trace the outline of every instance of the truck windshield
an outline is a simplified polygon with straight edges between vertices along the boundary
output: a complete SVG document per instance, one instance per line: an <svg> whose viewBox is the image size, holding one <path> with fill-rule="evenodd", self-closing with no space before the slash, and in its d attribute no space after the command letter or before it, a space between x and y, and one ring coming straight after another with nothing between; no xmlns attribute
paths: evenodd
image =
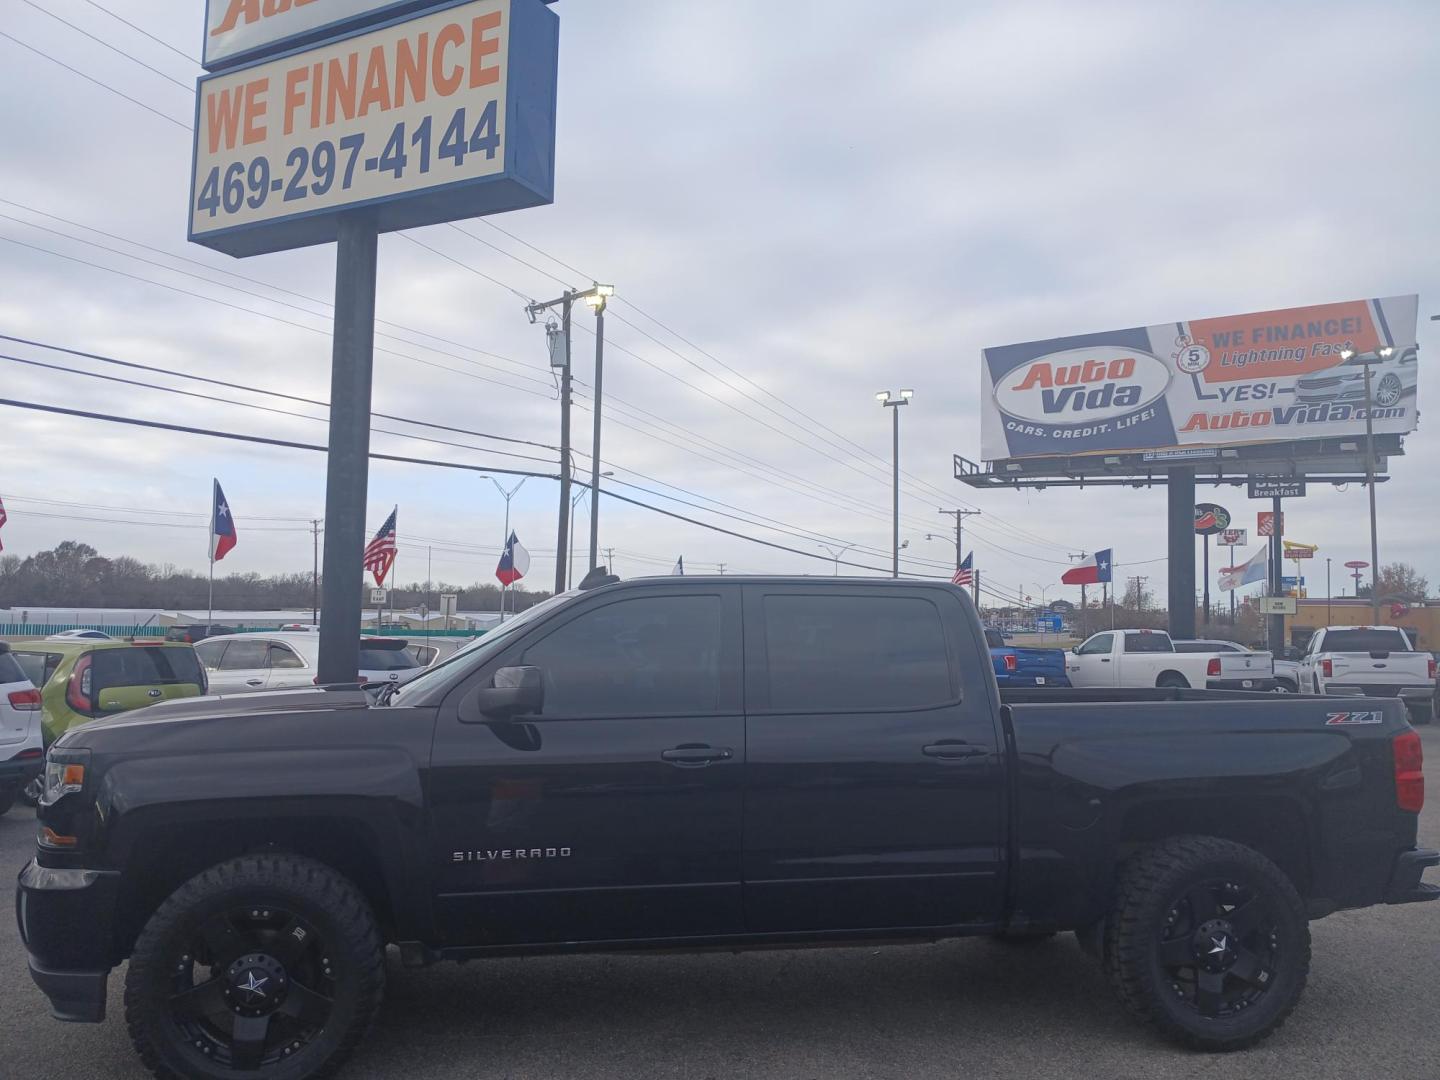
<svg viewBox="0 0 1440 1080"><path fill-rule="evenodd" d="M1322 651L1327 652L1345 652L1366 653L1374 651L1403 652L1412 651L1402 632L1396 628L1361 628L1327 631L1322 642Z"/></svg>
<svg viewBox="0 0 1440 1080"><path fill-rule="evenodd" d="M390 704L401 705L415 702L434 689L448 686L505 646L511 636L531 621L579 596L580 590L571 590L551 597L521 612L457 651L450 657L404 685L389 700Z"/></svg>

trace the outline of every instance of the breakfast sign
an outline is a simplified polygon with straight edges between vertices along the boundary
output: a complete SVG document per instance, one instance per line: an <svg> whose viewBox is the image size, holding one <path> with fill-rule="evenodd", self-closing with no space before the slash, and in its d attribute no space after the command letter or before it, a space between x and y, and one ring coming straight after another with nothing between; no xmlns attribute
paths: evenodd
<svg viewBox="0 0 1440 1080"><path fill-rule="evenodd" d="M1366 431L1365 368L1371 369L1371 415L1376 433L1406 434L1416 428L1417 296L1409 295L1172 323L986 348L982 355L982 456L987 460L1043 456L1165 450L1350 436Z"/></svg>

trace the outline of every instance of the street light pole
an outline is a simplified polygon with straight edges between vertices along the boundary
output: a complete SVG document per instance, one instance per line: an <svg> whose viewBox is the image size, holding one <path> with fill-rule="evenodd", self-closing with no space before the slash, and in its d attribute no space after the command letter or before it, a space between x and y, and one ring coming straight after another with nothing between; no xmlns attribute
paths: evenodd
<svg viewBox="0 0 1440 1080"><path fill-rule="evenodd" d="M892 456L893 470L893 518L892 541L892 578L899 578L900 526L900 484L899 480L900 428L898 407L907 405L913 397L913 389L901 389L897 396L888 391L877 392L876 398L884 407L893 409L893 448Z"/></svg>
<svg viewBox="0 0 1440 1080"><path fill-rule="evenodd" d="M520 489L529 477L522 477L513 488L507 491L494 476L487 476L505 500L505 521L501 547L502 555L509 542L510 532L510 503L512 498ZM505 597L509 586L502 585L500 600L500 620L502 624L505 614ZM563 583L564 563L558 563L561 567Z"/></svg>
<svg viewBox="0 0 1440 1080"><path fill-rule="evenodd" d="M1369 495L1370 535L1371 547L1372 625L1380 622L1379 610L1380 600L1378 586L1379 565L1375 481L1376 460L1372 413L1372 364L1374 360L1388 358L1394 350L1386 345L1372 354L1362 354L1362 364L1364 372L1366 434L1367 442L1366 466ZM1354 354L1352 350L1342 350L1341 358L1348 361Z"/></svg>
<svg viewBox="0 0 1440 1080"><path fill-rule="evenodd" d="M593 430L592 439L590 501L589 569L593 572L598 566L599 479L600 475L601 427L603 379L604 316L607 298L613 293L613 286L596 286L585 298L585 302L595 311L596 319L595 368L593 398Z"/></svg>
<svg viewBox="0 0 1440 1080"><path fill-rule="evenodd" d="M839 560L844 553L854 547L854 544L847 544L838 548L838 549L828 544L817 542L817 546L827 551L834 561L834 576L838 577L839 569Z"/></svg>
<svg viewBox="0 0 1440 1080"><path fill-rule="evenodd" d="M1326 577L1327 607L1327 613L1326 626L1332 625L1331 610L1332 597L1331 574L1331 557L1327 557L1326 560L1327 573Z"/></svg>

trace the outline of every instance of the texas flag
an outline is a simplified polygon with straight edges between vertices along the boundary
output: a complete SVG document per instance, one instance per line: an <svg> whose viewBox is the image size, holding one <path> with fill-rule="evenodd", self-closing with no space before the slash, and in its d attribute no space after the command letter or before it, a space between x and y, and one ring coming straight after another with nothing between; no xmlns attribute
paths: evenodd
<svg viewBox="0 0 1440 1080"><path fill-rule="evenodd" d="M1267 573L1268 549L1263 545L1249 560L1238 566L1221 569L1219 577L1219 590L1224 591L1231 591L1244 585L1264 580Z"/></svg>
<svg viewBox="0 0 1440 1080"><path fill-rule="evenodd" d="M237 544L237 533L231 512L219 483L216 479L213 483L213 495L212 516L210 532L210 558L212 562L221 560Z"/></svg>
<svg viewBox="0 0 1440 1080"><path fill-rule="evenodd" d="M1112 549L1103 549L1095 553L1076 566L1066 571L1062 576L1062 583L1072 585L1085 585L1112 582Z"/></svg>
<svg viewBox="0 0 1440 1080"><path fill-rule="evenodd" d="M510 586L525 576L530 566L530 557L528 552L518 540L516 533L512 530L496 569L495 575L503 586Z"/></svg>

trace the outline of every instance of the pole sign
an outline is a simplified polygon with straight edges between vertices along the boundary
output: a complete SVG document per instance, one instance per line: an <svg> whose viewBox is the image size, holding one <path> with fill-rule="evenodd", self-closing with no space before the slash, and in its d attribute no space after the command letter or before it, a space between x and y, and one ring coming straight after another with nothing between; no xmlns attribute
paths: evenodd
<svg viewBox="0 0 1440 1080"><path fill-rule="evenodd" d="M1220 535L1219 544L1230 546L1244 546L1248 544L1248 530L1243 528L1226 528Z"/></svg>
<svg viewBox="0 0 1440 1080"><path fill-rule="evenodd" d="M1277 514L1272 511L1257 512L1257 536L1272 537L1279 533L1283 534L1283 514Z"/></svg>
<svg viewBox="0 0 1440 1080"><path fill-rule="evenodd" d="M202 78L198 82L188 239L238 257L334 241L341 212L369 208L380 233L552 202L559 19L540 0L456 0L307 47ZM266 0L262 12L284 1Z"/></svg>
<svg viewBox="0 0 1440 1080"><path fill-rule="evenodd" d="M1194 531L1200 535L1215 535L1223 532L1230 526L1231 516L1227 509L1217 504L1207 503L1196 503L1194 509Z"/></svg>
<svg viewBox="0 0 1440 1080"><path fill-rule="evenodd" d="M1306 496L1306 480L1301 478L1263 477L1253 477L1247 481L1247 496L1252 499L1297 498Z"/></svg>
<svg viewBox="0 0 1440 1080"><path fill-rule="evenodd" d="M1366 431L1364 373L1367 360L1374 380L1372 419L1376 433L1405 435L1416 428L1418 296L1408 295L1162 324L986 348L981 369L982 457L987 460L1127 451L1154 452L1361 435Z"/></svg>
<svg viewBox="0 0 1440 1080"><path fill-rule="evenodd" d="M1063 628L1063 616L1059 614L1049 614L1036 616L1036 628L1040 633L1049 632L1059 633Z"/></svg>
<svg viewBox="0 0 1440 1080"><path fill-rule="evenodd" d="M1365 561L1360 561L1348 561L1343 565L1347 568L1357 570L1368 568L1370 564Z"/></svg>
<svg viewBox="0 0 1440 1080"><path fill-rule="evenodd" d="M1295 615L1297 610L1297 602L1295 597L1284 597L1264 596L1259 599L1260 613L1267 615Z"/></svg>
<svg viewBox="0 0 1440 1080"><path fill-rule="evenodd" d="M282 46L298 44L383 18L386 14L422 6L423 0L206 0L206 31L202 51L202 67L209 71L236 64Z"/></svg>

